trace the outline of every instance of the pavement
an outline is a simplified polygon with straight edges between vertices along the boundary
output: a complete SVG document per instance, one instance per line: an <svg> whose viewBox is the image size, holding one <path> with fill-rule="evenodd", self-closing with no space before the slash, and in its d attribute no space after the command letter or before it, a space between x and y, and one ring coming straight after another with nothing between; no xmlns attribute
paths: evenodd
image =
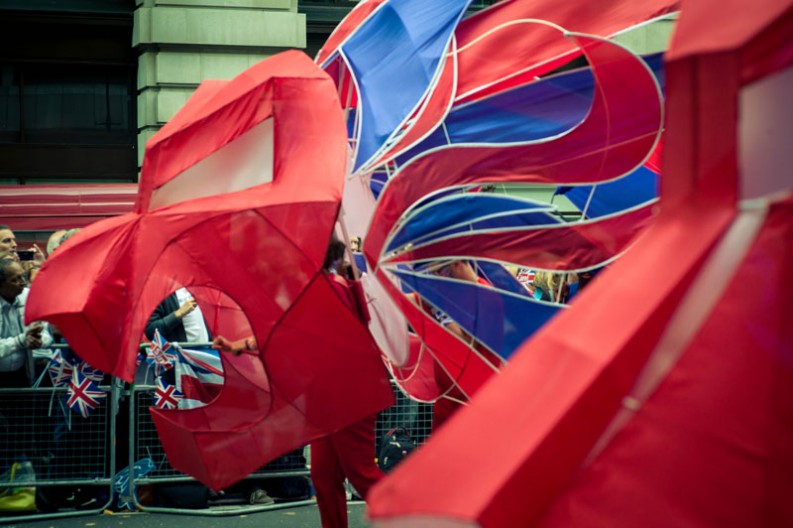
<svg viewBox="0 0 793 528"><path fill-rule="evenodd" d="M196 528L317 528L321 527L318 509L315 503L303 505L285 505L263 511L252 513L232 513L233 508L225 512L213 508L209 514L199 514L200 510L190 513L151 513L147 512L94 514L64 517L55 517L60 514L42 515L39 520L17 521L8 517L0 517L0 526L11 528L185 528L189 523ZM362 501L348 502L348 528L369 528L372 526L365 519L366 506Z"/></svg>

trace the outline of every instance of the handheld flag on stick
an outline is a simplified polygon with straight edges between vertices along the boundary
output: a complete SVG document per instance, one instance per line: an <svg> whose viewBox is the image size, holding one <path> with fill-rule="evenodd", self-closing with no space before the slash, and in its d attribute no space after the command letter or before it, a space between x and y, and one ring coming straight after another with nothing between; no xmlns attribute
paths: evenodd
<svg viewBox="0 0 793 528"><path fill-rule="evenodd" d="M218 351L211 349L184 349L175 344L177 361L175 363L176 379L177 387L183 394L184 399L180 403L180 408L192 408L204 406L217 396L222 388L224 381L224 377L222 364Z"/></svg>
<svg viewBox="0 0 793 528"><path fill-rule="evenodd" d="M184 395L173 385L167 383L161 378L157 378L157 386L153 398L153 403L156 408L167 409L174 409L178 407Z"/></svg>
<svg viewBox="0 0 793 528"><path fill-rule="evenodd" d="M91 366L87 362L83 361L77 367L82 374L93 382L99 384L104 378L104 372Z"/></svg>
<svg viewBox="0 0 793 528"><path fill-rule="evenodd" d="M48 369L52 382L53 387L63 387L69 384L72 377L74 366L65 355L60 350L56 350L49 364Z"/></svg>
<svg viewBox="0 0 793 528"><path fill-rule="evenodd" d="M150 367L154 368L156 376L160 376L164 372L173 368L176 357L171 351L171 343L166 340L156 329L150 345L147 361Z"/></svg>
<svg viewBox="0 0 793 528"><path fill-rule="evenodd" d="M67 404L71 409L80 414L85 418L97 407L106 396L104 392L98 389L93 382L77 369L73 369L72 376L68 391L69 396Z"/></svg>

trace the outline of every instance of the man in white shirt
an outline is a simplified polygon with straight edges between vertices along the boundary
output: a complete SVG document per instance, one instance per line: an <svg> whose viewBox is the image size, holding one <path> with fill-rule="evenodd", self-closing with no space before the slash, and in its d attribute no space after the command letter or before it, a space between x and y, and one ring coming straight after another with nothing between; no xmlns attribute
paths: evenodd
<svg viewBox="0 0 793 528"><path fill-rule="evenodd" d="M184 288L181 288L175 292L178 302L182 305L189 303L195 307L182 317L181 321L185 331L187 341L191 343L206 343L210 341L208 332L201 308L197 304L188 290Z"/></svg>
<svg viewBox="0 0 793 528"><path fill-rule="evenodd" d="M52 342L52 337L43 323L35 322L28 326L24 325L24 309L29 290L26 286L25 273L19 262L7 258L0 260L0 387L29 387L33 380L34 373L33 350L49 346Z"/></svg>

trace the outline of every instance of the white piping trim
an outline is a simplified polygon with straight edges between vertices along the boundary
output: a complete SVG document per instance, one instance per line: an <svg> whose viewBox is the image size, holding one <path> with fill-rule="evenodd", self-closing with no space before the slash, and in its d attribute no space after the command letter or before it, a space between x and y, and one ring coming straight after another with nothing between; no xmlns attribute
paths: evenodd
<svg viewBox="0 0 793 528"><path fill-rule="evenodd" d="M446 104L446 108L444 114L444 118L440 120L425 133L411 143L392 154L378 161L378 163L385 164L393 161L396 166L396 158L408 151L422 142L434 132L441 125L445 127L445 119L451 111L456 92L458 75L458 68L456 48L456 38L453 34L450 51L447 55L447 60L453 60L453 87L449 98ZM397 138L385 151L392 149L393 145L399 142L400 138ZM426 110L426 106L421 111L421 115ZM411 123L411 130L415 124ZM416 122L420 116L416 116Z"/></svg>
<svg viewBox="0 0 793 528"><path fill-rule="evenodd" d="M663 131L664 114L663 95L655 75L644 60L625 46L594 35L589 35L568 31L565 35L573 38L582 37L600 41L617 47L629 53L646 71L655 87L659 104L659 118L660 126L654 134L655 137L652 146L640 162L630 169L610 179L597 182L602 183L619 179L632 172L645 163L657 146ZM525 146L550 142L566 135L577 129L580 124L561 134L540 140L524 142L504 143L460 143L449 146L441 146L426 150L408 161L395 173L393 178L388 180L381 191L381 195L388 191L389 184L403 173L413 163L425 157L440 151L453 148L491 148L495 147L502 148L512 146ZM602 149L596 151L588 152L587 156L595 154L625 143L611 143ZM395 226L399 225L399 219L391 228L385 239L391 238ZM423 200L434 194L449 189L445 188L424 196ZM630 138L627 142L631 142L646 136ZM367 233L371 227L372 216L367 227ZM582 122L586 121L591 112L591 108ZM580 182L584 185L593 185L593 182ZM404 217L405 213L400 216L400 220ZM378 261L383 257L379 255ZM595 77L597 86L597 74ZM383 248L387 247L384 243Z"/></svg>
<svg viewBox="0 0 793 528"><path fill-rule="evenodd" d="M324 70L329 64L339 53L339 51L347 42L351 38L359 31L372 16L385 6L389 2L385 1L375 8L366 18L362 19L356 28L344 39L343 39L335 49L329 53L328 57L319 67ZM367 1L365 0L364 1L357 3L345 18L349 17L354 11L367 3ZM337 30L341 28L341 22L329 36L327 40L331 38ZM316 64L318 56L314 60ZM317 54L319 56L319 50Z"/></svg>
<svg viewBox="0 0 793 528"><path fill-rule="evenodd" d="M433 76L427 88L412 109L406 113L406 117L395 127L391 134L381 146L366 160L359 165L359 171L370 169L369 165L382 155L386 144L401 130L411 116L413 116L425 101L432 88L437 85L445 64L446 53L444 52L439 61ZM451 31L447 40L442 49L446 50L450 48L450 44L455 37L454 31ZM454 28L458 25L465 13L464 9L458 14ZM357 151L355 160L357 160Z"/></svg>

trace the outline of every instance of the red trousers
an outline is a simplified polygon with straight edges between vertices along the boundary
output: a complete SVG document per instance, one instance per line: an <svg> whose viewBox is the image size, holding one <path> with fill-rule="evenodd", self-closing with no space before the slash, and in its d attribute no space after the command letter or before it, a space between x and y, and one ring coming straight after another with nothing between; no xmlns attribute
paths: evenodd
<svg viewBox="0 0 793 528"><path fill-rule="evenodd" d="M347 528L347 508L344 481L346 477L365 501L370 488L385 475L375 463L374 429L377 413L355 423L335 433L311 443L311 479L315 489L323 528Z"/></svg>

